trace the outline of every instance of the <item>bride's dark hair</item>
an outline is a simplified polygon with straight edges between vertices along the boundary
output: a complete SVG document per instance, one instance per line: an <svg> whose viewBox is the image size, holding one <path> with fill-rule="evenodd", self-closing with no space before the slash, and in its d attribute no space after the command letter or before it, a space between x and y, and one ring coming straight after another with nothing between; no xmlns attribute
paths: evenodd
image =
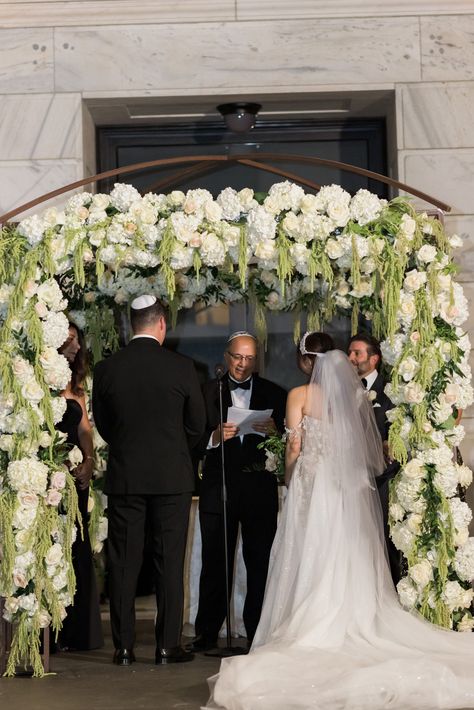
<svg viewBox="0 0 474 710"><path fill-rule="evenodd" d="M316 353L324 353L335 349L335 345L333 339L327 333L319 332L306 332L297 347L297 356L298 360L302 360L304 357L310 359L313 364L316 357Z"/></svg>

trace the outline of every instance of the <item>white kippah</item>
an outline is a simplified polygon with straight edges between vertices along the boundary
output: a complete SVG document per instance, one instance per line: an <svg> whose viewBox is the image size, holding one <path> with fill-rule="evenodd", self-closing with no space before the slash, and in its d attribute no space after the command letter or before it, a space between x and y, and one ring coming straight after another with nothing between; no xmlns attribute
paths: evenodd
<svg viewBox="0 0 474 710"><path fill-rule="evenodd" d="M256 341L256 337L254 335L247 331L236 331L230 335L227 341L227 343L229 343L234 339L238 337L248 337Z"/></svg>
<svg viewBox="0 0 474 710"><path fill-rule="evenodd" d="M149 307L153 305L157 302L157 297L150 295L142 295L135 298L131 303L131 308L134 310L140 310Z"/></svg>

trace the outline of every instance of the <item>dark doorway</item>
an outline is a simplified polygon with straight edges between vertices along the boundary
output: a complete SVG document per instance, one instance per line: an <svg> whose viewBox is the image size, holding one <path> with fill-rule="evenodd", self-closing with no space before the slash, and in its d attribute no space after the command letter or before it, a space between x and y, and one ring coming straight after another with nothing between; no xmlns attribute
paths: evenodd
<svg viewBox="0 0 474 710"><path fill-rule="evenodd" d="M301 119L258 122L253 130L245 134L232 133L220 122L212 121L161 126L128 126L98 127L97 132L98 167L100 172L136 163L171 157L199 155L225 155L255 153L297 154L339 161L384 174L387 170L387 154L385 118L327 120ZM244 187L250 187L259 192L266 192L273 183L280 181L278 176L238 164L227 164L221 169L184 180L164 190L206 188L215 196L225 187L231 186L238 190ZM331 168L296 163L274 163L284 169L321 184L337 183L352 193L364 187L382 197L387 197L387 186L365 177ZM176 174L180 167L173 166L169 168L152 169L101 181L99 191L109 192L117 180L132 184L143 193L154 190L156 184Z"/></svg>

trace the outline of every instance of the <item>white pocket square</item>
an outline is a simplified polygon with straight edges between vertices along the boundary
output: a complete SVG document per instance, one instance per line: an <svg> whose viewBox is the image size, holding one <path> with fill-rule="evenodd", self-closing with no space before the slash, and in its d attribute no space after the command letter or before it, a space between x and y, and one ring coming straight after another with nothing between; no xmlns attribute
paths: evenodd
<svg viewBox="0 0 474 710"><path fill-rule="evenodd" d="M373 404L373 408L380 407L381 407L381 404L376 402L374 403Z"/></svg>

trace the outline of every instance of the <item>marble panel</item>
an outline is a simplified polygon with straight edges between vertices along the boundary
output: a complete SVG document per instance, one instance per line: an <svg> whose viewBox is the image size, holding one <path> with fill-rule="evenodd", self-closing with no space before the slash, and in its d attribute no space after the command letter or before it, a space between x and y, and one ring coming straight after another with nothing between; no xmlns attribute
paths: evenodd
<svg viewBox="0 0 474 710"><path fill-rule="evenodd" d="M471 214L473 209L474 149L456 149L458 150L418 151L399 151L399 170L400 180L450 205L452 214ZM426 208L426 204L417 199L415 205Z"/></svg>
<svg viewBox="0 0 474 710"><path fill-rule="evenodd" d="M67 159L62 160L8 161L0 161L0 215L44 194L82 178L83 174L82 161ZM18 216L14 221L19 221L29 214L39 213L51 205L61 207L72 193L68 193L65 197L57 197Z"/></svg>
<svg viewBox="0 0 474 710"><path fill-rule="evenodd" d="M53 36L53 29L33 29L0 29L0 93L37 92L37 93L51 91L53 87L53 65L54 61Z"/></svg>
<svg viewBox="0 0 474 710"><path fill-rule="evenodd" d="M423 81L453 81L472 80L474 76L474 14L468 15L454 15L439 17L420 17L422 76Z"/></svg>
<svg viewBox="0 0 474 710"><path fill-rule="evenodd" d="M3 160L32 159L82 158L81 112L81 94L12 94L0 96L0 155Z"/></svg>
<svg viewBox="0 0 474 710"><path fill-rule="evenodd" d="M458 265L459 269L457 276L457 281L464 282L474 281L474 215L452 216L446 215L444 219L446 230L449 234L458 234L463 240L463 246L453 252L455 261ZM474 301L472 307L474 311Z"/></svg>
<svg viewBox="0 0 474 710"><path fill-rule="evenodd" d="M382 3L376 0L321 0L274 0L236 0L237 12L238 19L270 19L285 18L294 19L300 17L369 17L391 16L430 15L472 13L472 0L386 0Z"/></svg>
<svg viewBox="0 0 474 710"><path fill-rule="evenodd" d="M368 83L418 81L420 75L418 21L414 18L377 18L345 21L335 20L281 22L211 23L99 28L95 30L78 28L58 28L55 34L55 69L56 91L143 91L192 89L196 92L210 86L217 91L227 88L289 87L343 84L364 85Z"/></svg>
<svg viewBox="0 0 474 710"><path fill-rule="evenodd" d="M235 20L235 0L181 0L175 3L168 0L141 0L140 4L133 0L76 0L54 1L33 0L21 3L21 13L17 2L11 0L6 2L0 2L0 26L5 27L86 26L151 24L160 23L220 21Z"/></svg>
<svg viewBox="0 0 474 710"><path fill-rule="evenodd" d="M398 145L399 149L447 148L474 147L474 124L472 120L474 113L474 80L473 82L441 83L426 85L409 85L398 87L402 125L398 135Z"/></svg>

